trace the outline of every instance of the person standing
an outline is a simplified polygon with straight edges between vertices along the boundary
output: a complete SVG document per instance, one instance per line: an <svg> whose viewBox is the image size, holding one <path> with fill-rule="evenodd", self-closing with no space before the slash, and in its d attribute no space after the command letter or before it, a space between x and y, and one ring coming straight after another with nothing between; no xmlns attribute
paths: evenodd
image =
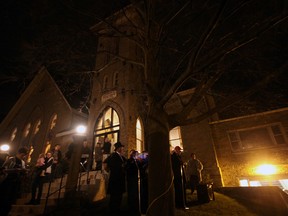
<svg viewBox="0 0 288 216"><path fill-rule="evenodd" d="M39 205L41 199L44 181L45 173L45 160L44 153L41 153L38 158L35 166L34 171L32 174L32 186L31 197L30 201L25 205ZM37 198L36 196L37 188L38 189Z"/></svg>
<svg viewBox="0 0 288 216"><path fill-rule="evenodd" d="M102 167L103 153L102 147L100 142L98 142L96 143L95 152L95 160L96 166L95 170L98 171L102 171Z"/></svg>
<svg viewBox="0 0 288 216"><path fill-rule="evenodd" d="M26 165L24 160L25 158L28 154L28 150L26 147L22 147L20 148L19 148L16 155L7 159L2 166L3 170L7 175L7 176L0 186L0 209L1 215L8 215L9 212L11 208L11 205L16 202L16 200L21 194L21 182L22 178L26 175L27 171L25 167Z"/></svg>
<svg viewBox="0 0 288 216"><path fill-rule="evenodd" d="M90 166L90 158L91 150L86 139L84 140L83 141L82 147L81 154L82 152L81 157L80 163L81 165L81 171L89 171L91 167Z"/></svg>
<svg viewBox="0 0 288 216"><path fill-rule="evenodd" d="M185 186L186 180L184 171L183 167L183 163L181 157L181 150L180 146L176 146L174 149L172 154L171 157L172 168L174 176L174 182L175 198L175 202L176 208L182 208L186 209L186 195Z"/></svg>
<svg viewBox="0 0 288 216"><path fill-rule="evenodd" d="M115 151L103 162L106 163L110 173L109 177L107 193L110 194L109 207L111 213L114 214L119 214L122 201L123 194L126 190L125 183L126 185L126 180L125 175L126 177L125 168L127 159L123 156L122 156L124 149L124 144L123 146L120 141L114 144Z"/></svg>
<svg viewBox="0 0 288 216"><path fill-rule="evenodd" d="M202 180L202 175L201 173L203 169L203 165L200 160L197 159L195 153L191 153L190 158L187 163L186 170L187 176L189 181L189 185L191 190L191 195L196 189L196 188Z"/></svg>
<svg viewBox="0 0 288 216"><path fill-rule="evenodd" d="M137 151L132 149L130 152L130 155L127 161L127 167L126 165L127 173L127 189L128 203L129 209L131 214L135 214L140 213L139 208L139 188L140 182L138 182L140 179L140 169L139 171L140 165L140 161L136 158L138 153Z"/></svg>
<svg viewBox="0 0 288 216"><path fill-rule="evenodd" d="M146 213L148 206L148 170L149 156L147 151L143 151L138 157L140 162L140 167L139 165L140 173L140 206L141 214L146 214Z"/></svg>
<svg viewBox="0 0 288 216"><path fill-rule="evenodd" d="M103 147L103 153L104 155L108 155L109 156L111 152L111 142L109 138L107 137L105 137Z"/></svg>
<svg viewBox="0 0 288 216"><path fill-rule="evenodd" d="M45 181L47 182L49 182L53 179L51 178L52 168L53 160L52 153L48 151L46 154L45 159Z"/></svg>
<svg viewBox="0 0 288 216"><path fill-rule="evenodd" d="M62 173L62 169L60 165L62 158L61 146L60 144L56 144L54 147L54 149L52 151L53 162L52 166L52 170L53 178L55 177L56 178L60 177L60 176Z"/></svg>

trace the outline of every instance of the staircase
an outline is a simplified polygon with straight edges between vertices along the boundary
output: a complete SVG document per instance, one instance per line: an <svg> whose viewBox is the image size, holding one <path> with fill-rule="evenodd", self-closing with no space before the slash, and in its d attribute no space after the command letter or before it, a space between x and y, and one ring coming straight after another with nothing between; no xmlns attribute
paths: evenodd
<svg viewBox="0 0 288 216"><path fill-rule="evenodd" d="M45 183L43 187L43 191L40 204L38 205L25 205L31 198L31 193L24 193L21 198L17 199L16 204L12 206L10 213L9 211L9 216L36 216L48 214L51 210L57 208L59 204L64 197L65 191L65 186L67 179L67 175L64 175L62 182L62 188L59 192L59 190L61 183L61 178L56 179L51 183L50 188L49 196L47 200L46 200L49 188L49 183ZM106 196L106 186L105 184L106 174L97 173L96 171L91 171L87 182L87 173L82 173L81 177L78 183L80 182L80 185L78 185L78 189L86 194L89 201L93 202L104 199ZM46 204L46 209L44 208Z"/></svg>

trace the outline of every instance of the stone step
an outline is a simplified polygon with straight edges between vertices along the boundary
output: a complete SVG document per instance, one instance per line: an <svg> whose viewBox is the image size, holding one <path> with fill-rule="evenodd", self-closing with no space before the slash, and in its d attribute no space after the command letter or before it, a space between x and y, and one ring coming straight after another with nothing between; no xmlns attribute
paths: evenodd
<svg viewBox="0 0 288 216"><path fill-rule="evenodd" d="M29 193L29 196L24 198L21 198L17 199L15 205L25 205L25 203L27 203L31 200L31 196ZM49 205L51 205L55 204L55 200L58 198L58 194L57 193L57 197L56 197L52 195L51 196L47 201L48 206ZM46 193L45 196L43 194L40 201L41 201L41 204L45 204L46 200ZM62 196L63 197L64 197L64 193ZM59 197L61 198L61 196Z"/></svg>
<svg viewBox="0 0 288 216"><path fill-rule="evenodd" d="M8 215L11 216L16 216L31 215L29 216L43 215L44 210L45 206L43 205L12 205L12 208Z"/></svg>
<svg viewBox="0 0 288 216"><path fill-rule="evenodd" d="M40 205L25 205L25 203L28 203L31 198L31 193L26 193L22 194L21 198L17 200L15 205L12 205L12 208L8 216L35 216L42 215L45 207L46 198L49 186L49 183L45 183L43 186L43 190ZM107 176L102 176L99 172L93 171L89 173L89 182L87 182L87 175L81 176L80 185L80 191L87 191L90 200L94 200L94 201L103 199L106 195L105 188L105 183L102 179L107 179ZM51 183L50 190L53 194L48 197L47 203L48 207L56 206L59 194L58 192L54 193L53 192L59 189L61 179L57 178ZM65 187L61 189L60 198L64 198L65 192ZM62 186L66 185L67 176L65 176L62 181Z"/></svg>

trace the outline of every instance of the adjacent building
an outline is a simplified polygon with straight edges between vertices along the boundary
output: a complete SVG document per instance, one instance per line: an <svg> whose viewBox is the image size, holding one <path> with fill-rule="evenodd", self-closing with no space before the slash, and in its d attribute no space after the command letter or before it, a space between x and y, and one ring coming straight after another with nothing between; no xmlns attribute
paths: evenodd
<svg viewBox="0 0 288 216"><path fill-rule="evenodd" d="M20 146L25 146L31 150L26 162L35 162L39 154L52 149L55 144L62 144L62 151L65 151L66 147L73 141L72 135L68 132L72 130L79 124L87 124L87 115L77 111L70 106L55 82L47 70L43 66L38 73L9 112L0 125L0 144L9 144L10 148L9 154L14 155ZM57 136L58 133L62 134L66 131L63 136Z"/></svg>

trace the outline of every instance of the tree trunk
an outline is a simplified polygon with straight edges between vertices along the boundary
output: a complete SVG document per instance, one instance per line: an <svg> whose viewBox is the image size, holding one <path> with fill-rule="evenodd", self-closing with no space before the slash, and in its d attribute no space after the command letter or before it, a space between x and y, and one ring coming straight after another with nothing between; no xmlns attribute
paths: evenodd
<svg viewBox="0 0 288 216"><path fill-rule="evenodd" d="M146 140L148 144L149 158L149 206L147 210L147 216L157 216L161 215L174 216L175 214L174 193L173 178L171 166L170 150L169 145L169 130L167 116L163 109L161 107L153 106L152 104L148 117L147 121L146 134Z"/></svg>

